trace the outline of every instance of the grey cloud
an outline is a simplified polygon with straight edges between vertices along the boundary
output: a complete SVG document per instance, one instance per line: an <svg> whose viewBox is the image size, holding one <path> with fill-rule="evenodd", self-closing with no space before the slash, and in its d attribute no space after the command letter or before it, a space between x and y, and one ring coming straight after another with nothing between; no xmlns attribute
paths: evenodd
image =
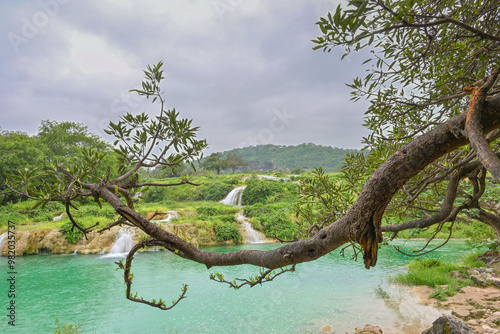
<svg viewBox="0 0 500 334"><path fill-rule="evenodd" d="M163 59L166 77L164 87L168 107L178 109L183 117L193 118L195 124L201 126L200 137L206 137L211 147L208 152L224 150L249 143L253 137L261 144L271 143L289 145L305 142L344 147L360 147L361 136L365 133L361 126L365 103L352 104L349 100L349 89L343 84L362 74L358 58L340 63L338 51L328 54L312 50L312 41L318 32L315 22L335 5L328 1L298 1L291 4L286 0L244 2L219 0L203 1L196 0L159 2L150 0L128 8L127 3L104 1L69 2L60 6L58 14L25 45L20 45L20 53L13 52L6 37L0 44L2 82L0 86L0 125L3 130L21 130L33 134L42 119L80 121L100 136L107 121L116 121L122 111L138 112L145 110L152 114L157 111L156 107L128 95L128 90L139 86L145 66ZM30 17L40 9L36 3L17 2L1 14L7 16L0 24L0 33L5 36L10 31L20 31L23 17ZM273 122L274 112L284 108L295 116L285 127ZM216 7L221 4L236 4L221 14Z"/></svg>

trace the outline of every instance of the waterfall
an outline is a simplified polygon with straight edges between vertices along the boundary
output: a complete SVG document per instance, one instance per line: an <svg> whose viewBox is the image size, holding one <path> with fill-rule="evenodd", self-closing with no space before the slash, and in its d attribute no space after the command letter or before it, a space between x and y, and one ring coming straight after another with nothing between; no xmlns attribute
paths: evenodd
<svg viewBox="0 0 500 334"><path fill-rule="evenodd" d="M64 213L60 214L62 215L57 216L52 219L54 221L58 221L62 219L64 215Z"/></svg>
<svg viewBox="0 0 500 334"><path fill-rule="evenodd" d="M135 232L133 229L127 228L121 228L119 232L119 238L115 242L108 253L101 257L122 257L129 253L133 246L133 236Z"/></svg>
<svg viewBox="0 0 500 334"><path fill-rule="evenodd" d="M255 230L252 226L247 217L243 216L243 211L239 211L236 215L236 219L240 224L240 232L243 238L243 243L262 243L266 242L266 238L262 233ZM223 200L219 202L227 205L242 206L242 195L244 190L246 186L235 187Z"/></svg>
<svg viewBox="0 0 500 334"><path fill-rule="evenodd" d="M266 238L265 237L262 233L255 230L252 226L248 219L248 218L243 215L243 211L239 211L236 215L236 217L237 221L241 224L242 228L241 232L243 239L243 243L262 243L266 242Z"/></svg>
<svg viewBox="0 0 500 334"><path fill-rule="evenodd" d="M7 232L0 235L0 257L2 254L2 252L4 244L7 239Z"/></svg>
<svg viewBox="0 0 500 334"><path fill-rule="evenodd" d="M77 255L77 249L75 248L74 253L73 251L72 255Z"/></svg>
<svg viewBox="0 0 500 334"><path fill-rule="evenodd" d="M152 220L153 222L158 223L163 222L170 223L172 220L180 218L179 217L179 213L175 211L168 211L167 213L167 217L163 219L157 220Z"/></svg>
<svg viewBox="0 0 500 334"><path fill-rule="evenodd" d="M246 187L247 186L242 186L234 188L223 200L219 202L227 205L240 206L242 205L242 196L243 192Z"/></svg>

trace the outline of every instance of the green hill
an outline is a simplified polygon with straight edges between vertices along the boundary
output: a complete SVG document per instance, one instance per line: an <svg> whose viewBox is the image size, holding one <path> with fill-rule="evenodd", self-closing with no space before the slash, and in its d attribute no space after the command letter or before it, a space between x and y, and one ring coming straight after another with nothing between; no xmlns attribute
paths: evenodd
<svg viewBox="0 0 500 334"><path fill-rule="evenodd" d="M327 172L338 171L347 153L357 153L361 151L350 149L343 149L335 147L316 145L311 143L296 145L297 146L267 145L261 145L235 149L221 153L225 156L231 152L237 153L242 156L250 169L259 170L270 170L289 169L290 171L297 168L310 169L321 167Z"/></svg>

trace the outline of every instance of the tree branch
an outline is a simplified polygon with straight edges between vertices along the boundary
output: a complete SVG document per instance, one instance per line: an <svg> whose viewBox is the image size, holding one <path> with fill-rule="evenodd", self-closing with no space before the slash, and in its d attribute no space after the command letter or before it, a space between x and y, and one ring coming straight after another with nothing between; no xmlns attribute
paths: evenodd
<svg viewBox="0 0 500 334"><path fill-rule="evenodd" d="M481 87L472 87L472 94L466 121L465 126L465 130L472 146L478 157L487 170L489 171L496 180L500 181L500 160L493 151L490 146L484 135L484 131L481 125L481 120L483 105L486 99L488 90L492 87L500 73L500 68L496 68Z"/></svg>

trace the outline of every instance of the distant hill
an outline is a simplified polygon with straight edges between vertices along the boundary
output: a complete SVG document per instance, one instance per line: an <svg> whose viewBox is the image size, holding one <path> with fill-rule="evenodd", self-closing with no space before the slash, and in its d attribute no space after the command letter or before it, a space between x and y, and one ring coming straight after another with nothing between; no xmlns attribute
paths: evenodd
<svg viewBox="0 0 500 334"><path fill-rule="evenodd" d="M229 151L221 152L225 156L231 152L236 153L243 157L249 168L256 170L272 170L287 169L292 170L299 167L308 170L320 167L329 172L338 171L347 153L359 153L359 150L335 148L328 146L317 145L310 143L305 143L296 146L268 145L260 145L234 149Z"/></svg>

